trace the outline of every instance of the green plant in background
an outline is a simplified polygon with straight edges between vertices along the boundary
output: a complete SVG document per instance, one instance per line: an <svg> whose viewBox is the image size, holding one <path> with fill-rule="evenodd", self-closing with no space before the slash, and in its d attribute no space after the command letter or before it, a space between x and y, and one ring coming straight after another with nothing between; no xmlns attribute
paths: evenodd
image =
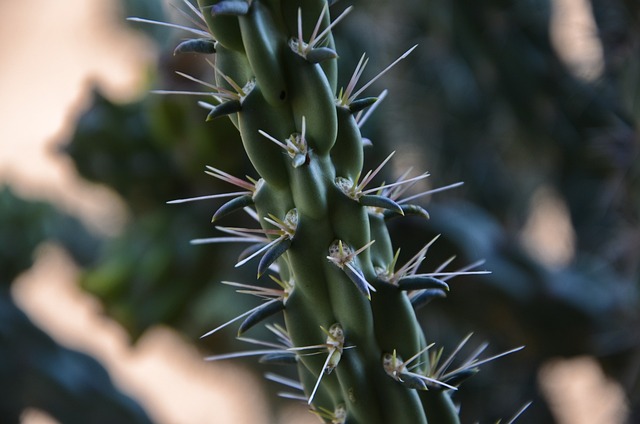
<svg viewBox="0 0 640 424"><path fill-rule="evenodd" d="M431 191L405 197L405 191L429 175L425 173L410 178L409 170L392 183L372 187L372 182L394 153L390 154L376 169L363 174L365 141L359 129L382 97L360 97L371 84L416 47L408 51L368 83L356 89L368 60L362 56L349 82L338 90L337 54L331 32L334 25L345 17L350 7L331 22L327 1L201 0L198 8L185 1L196 28L180 27L198 36L180 43L174 53L215 54L215 64L210 62L215 83L180 74L206 88L203 92L186 92L208 98L198 103L208 111L207 121L227 115L241 134L243 146L260 178L243 180L210 166L207 173L242 190L174 201L178 202L230 197L212 216L216 222L231 212L243 210L260 224L256 228L216 227L226 236L192 240L194 244L246 241L251 246L242 253L236 267L258 258L257 284L227 283L266 301L205 335L211 334L242 318L238 333L241 337L253 326L282 311L285 326L267 325L279 342L275 343L242 337L241 339L270 349L215 356L209 360L260 354L263 362L297 364L300 384L272 375L272 379L286 383L303 392L292 396L304 399L325 423L459 423L458 411L450 395L484 363L520 349L516 349L480 361L485 344L463 361L456 358L469 339L465 338L446 360L442 350L428 344L414 311L436 297L445 297L449 287L446 281L455 276L487 273L475 270L479 263L449 271L450 258L430 273L418 271L435 239L428 243L403 265L398 264L399 250L394 253L386 222L405 215L429 216L423 208L411 202ZM169 94L183 91L160 91Z"/></svg>

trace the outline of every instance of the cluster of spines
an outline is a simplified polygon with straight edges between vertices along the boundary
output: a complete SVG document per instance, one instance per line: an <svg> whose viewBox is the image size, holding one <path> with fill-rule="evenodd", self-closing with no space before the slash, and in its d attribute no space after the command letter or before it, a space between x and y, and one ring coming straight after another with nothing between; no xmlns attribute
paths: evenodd
<svg viewBox="0 0 640 424"><path fill-rule="evenodd" d="M350 11L349 7L331 23L326 0L198 0L199 9L185 0L196 28L167 24L188 30L198 37L181 42L173 53L216 54L214 84L181 74L207 88L205 92L178 92L210 97L198 103L208 110L207 121L227 115L239 130L246 150L261 178L244 181L210 166L208 174L239 187L242 191L178 200L174 202L231 197L213 214L213 222L235 211L244 210L257 220L260 228L215 227L227 236L194 240L193 243L246 242L251 246L242 253L236 267L259 257L258 277L268 273L278 288L226 282L243 292L263 298L265 302L204 335L208 335L240 319L239 338L269 348L235 354L212 356L210 360L258 354L265 363L298 364L301 385L271 374L269 378L305 392L291 397L305 399L319 417L329 423L426 423L428 417L443 423L458 423L457 412L447 393L477 371L477 366L496 357L478 361L479 350L454 371L446 371L467 338L440 367L441 352L428 347L413 311L435 298L446 296L448 279L458 275L486 273L474 270L480 262L452 272L444 272L452 258L430 273L417 272L433 240L397 270L398 250L394 255L385 221L393 217L414 214L429 218L425 208L408 202L441 189L401 198L406 190L429 175L424 173L410 179L407 172L393 183L366 188L394 153L373 170L361 176L365 143L359 129L386 92L377 97L359 97L373 82L412 51L415 45L359 90L355 89L368 61L363 55L346 87L337 91L336 53L331 34L332 27ZM275 343L241 337L253 326L284 310L286 327L267 325L279 342Z"/></svg>

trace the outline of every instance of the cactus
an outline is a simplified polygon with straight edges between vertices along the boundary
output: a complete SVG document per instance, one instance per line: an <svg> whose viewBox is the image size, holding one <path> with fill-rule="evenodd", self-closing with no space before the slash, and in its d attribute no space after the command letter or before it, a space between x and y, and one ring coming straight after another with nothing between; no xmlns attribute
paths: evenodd
<svg viewBox="0 0 640 424"><path fill-rule="evenodd" d="M262 304L207 333L203 338L240 319L239 338L267 349L212 356L208 360L259 354L263 363L289 363L297 367L299 383L268 373L268 378L300 391L290 397L303 399L324 422L382 424L459 423L458 410L450 396L466 378L478 372L478 366L516 349L480 361L481 348L455 367L451 365L469 338L464 339L446 360L441 349L428 345L414 311L434 298L447 296L449 279L459 275L484 273L477 264L447 272L448 260L432 273L417 272L435 238L400 267L386 225L387 220L411 214L428 218L428 212L412 201L429 192L402 198L406 190L429 174L403 175L395 182L372 187L372 182L393 153L374 170L363 173L364 140L359 129L386 93L376 97L361 97L369 85L415 49L415 45L368 83L356 89L368 59L363 55L346 87L338 89L337 56L331 30L352 8L331 20L327 0L198 0L199 8L184 0L198 28L184 28L198 37L179 43L174 52L216 55L212 67L216 82L206 82L184 75L206 87L201 104L208 112L207 120L228 116L241 134L242 143L260 179L242 180L210 166L206 173L238 187L241 191L174 201L179 202L209 198L230 198L212 216L215 223L236 211L247 211L258 223L257 228L215 227L226 236L193 240L193 244L228 242L249 242L236 267L258 259L256 284L226 283L266 300ZM244 337L245 332L273 315L283 313L284 325L266 324L278 341L274 343Z"/></svg>

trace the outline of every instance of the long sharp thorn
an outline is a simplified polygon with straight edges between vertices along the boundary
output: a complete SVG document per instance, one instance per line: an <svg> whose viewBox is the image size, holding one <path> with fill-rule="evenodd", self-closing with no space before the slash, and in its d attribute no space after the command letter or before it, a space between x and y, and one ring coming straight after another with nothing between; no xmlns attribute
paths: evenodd
<svg viewBox="0 0 640 424"><path fill-rule="evenodd" d="M187 1L183 0L183 1L195 14L200 20L199 21L195 19L185 11L175 5L171 4L174 10L175 10L187 20L196 26L204 31L207 31L207 27L202 15L196 8Z"/></svg>
<svg viewBox="0 0 640 424"><path fill-rule="evenodd" d="M381 186L370 189L364 190L363 193L368 193L378 191L383 189L390 188L406 184L409 184L416 181L429 177L431 175L428 173L424 173L420 175L412 178L400 181L394 182L396 183L385 184Z"/></svg>
<svg viewBox="0 0 640 424"><path fill-rule="evenodd" d="M203 358L207 361L213 361L236 358L254 356L258 356L278 352L282 352L282 350L270 349L260 350L240 352L225 354L217 355L213 355Z"/></svg>
<svg viewBox="0 0 640 424"><path fill-rule="evenodd" d="M314 45L320 43L325 36L330 32L332 28L344 18L353 8L353 6L349 6L336 18L319 34L315 37L314 38Z"/></svg>
<svg viewBox="0 0 640 424"><path fill-rule="evenodd" d="M201 339L207 337L212 334L213 334L223 328L224 328L232 323L252 314L253 313L257 310L263 307L264 303L243 313L221 325L210 331L206 333L200 337Z"/></svg>
<svg viewBox="0 0 640 424"><path fill-rule="evenodd" d="M506 424L513 424L529 407L533 402L531 401L522 406L520 409Z"/></svg>
<svg viewBox="0 0 640 424"><path fill-rule="evenodd" d="M397 59L389 65L351 96L350 95L349 101L351 102L356 98L365 90L372 84L392 68L399 62L404 59L416 48L417 48L417 44L408 50Z"/></svg>
<svg viewBox="0 0 640 424"><path fill-rule="evenodd" d="M458 345L438 369L435 373L435 375L443 375L446 370L453 361L458 352L464 347L473 334L474 333L469 333Z"/></svg>
<svg viewBox="0 0 640 424"><path fill-rule="evenodd" d="M164 26L172 28L179 29L193 33L203 37L210 37L210 34L206 31L196 29L188 27L181 25L164 22L135 17L130 17L126 19L129 21Z"/></svg>
<svg viewBox="0 0 640 424"><path fill-rule="evenodd" d="M249 242L252 243L261 242L265 241L261 238L256 237L252 238L246 237L211 237L213 238L208 238L194 239L190 241L190 244L195 245L205 244L224 243L229 243L236 242L245 243Z"/></svg>
<svg viewBox="0 0 640 424"><path fill-rule="evenodd" d="M300 6L297 11L297 22L298 40L299 46L302 46L303 42L303 38L302 17L302 10Z"/></svg>
<svg viewBox="0 0 640 424"><path fill-rule="evenodd" d="M271 373L265 373L265 378L269 380L289 387L295 389L303 391L303 385L299 382L295 380L278 375Z"/></svg>
<svg viewBox="0 0 640 424"><path fill-rule="evenodd" d="M185 73L178 71L174 72L180 76L184 78L194 82L212 89L217 91L221 89L220 88L214 85ZM192 40L187 40L190 41L194 41Z"/></svg>
<svg viewBox="0 0 640 424"><path fill-rule="evenodd" d="M313 31L309 39L309 43L313 48L313 43L315 40L317 36L321 26L323 18L327 11L328 7L328 3L325 3L320 13L317 21ZM300 10L299 8L299 12L300 14Z"/></svg>
<svg viewBox="0 0 640 424"><path fill-rule="evenodd" d="M362 192L364 188L380 171L386 164L395 154L397 152L393 151L378 165L378 166L375 170L369 171L358 185L356 189L358 192Z"/></svg>
<svg viewBox="0 0 640 424"><path fill-rule="evenodd" d="M501 353L474 363L471 365L474 367L479 367L479 366L487 363L494 360L505 356L519 351L523 349L524 349L524 345L519 347L515 348Z"/></svg>
<svg viewBox="0 0 640 424"><path fill-rule="evenodd" d="M316 392L319 387L320 383L331 358L334 352L334 350L333 349L329 349L329 353L325 362L321 370L316 383L310 396L309 395L308 403L310 406L312 402Z"/></svg>
<svg viewBox="0 0 640 424"><path fill-rule="evenodd" d="M280 241L283 238L278 238L274 240L273 240L252 254L240 261L235 265L235 267L239 267L241 266L252 259L257 256L261 253L267 250Z"/></svg>
<svg viewBox="0 0 640 424"><path fill-rule="evenodd" d="M213 199L229 197L238 196L248 194L248 192L232 192L230 193L224 193L212 195L199 196L197 197L177 199L165 202L168 204L176 204L204 200Z"/></svg>
<svg viewBox="0 0 640 424"><path fill-rule="evenodd" d="M465 183L461 182L457 182L452 184L434 189L428 190L406 198L399 200L398 203L403 204L424 196L430 195L448 190L462 186Z"/></svg>
<svg viewBox="0 0 640 424"><path fill-rule="evenodd" d="M298 362L298 358L295 354L291 353L273 353L271 354L264 355L259 358L259 362L263 364L280 365L296 365Z"/></svg>
<svg viewBox="0 0 640 424"><path fill-rule="evenodd" d="M426 381L439 386L445 387L448 389L456 391L458 390L458 388L448 384L436 379L424 376L422 376L425 380Z"/></svg>
<svg viewBox="0 0 640 424"><path fill-rule="evenodd" d="M209 92L188 91L172 90L151 90L150 92L151 94L170 95L179 95L202 96L206 96L211 97L213 93Z"/></svg>
<svg viewBox="0 0 640 424"><path fill-rule="evenodd" d="M190 9L191 9L194 14L202 21L202 25L206 27L204 17L201 11L194 6L189 0L183 0L183 3Z"/></svg>

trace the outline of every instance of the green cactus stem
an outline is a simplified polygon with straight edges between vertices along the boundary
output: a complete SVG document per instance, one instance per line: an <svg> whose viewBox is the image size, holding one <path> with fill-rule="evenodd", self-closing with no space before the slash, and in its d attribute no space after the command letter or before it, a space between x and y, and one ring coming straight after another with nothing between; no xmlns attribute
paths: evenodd
<svg viewBox="0 0 640 424"><path fill-rule="evenodd" d="M450 277L480 273L477 263L456 271L444 271L450 260L431 273L417 272L434 240L414 255L406 264L396 269L399 251L394 254L386 224L387 219L411 214L428 218L428 212L413 201L438 189L402 198L407 189L430 175L426 172L410 178L408 172L392 183L368 188L393 152L376 169L363 173L364 146L370 143L361 136L360 127L387 93L374 97L361 97L370 85L416 49L415 45L367 83L357 88L368 61L363 54L349 82L337 91L338 54L333 41L331 29L349 13L350 7L331 22L327 0L198 0L198 9L184 0L200 27L188 30L200 38L180 43L175 52L215 53L215 63L211 63L214 82L204 82L183 74L206 90L187 94L210 97L211 101L199 103L209 111L206 120L228 116L238 128L244 148L260 179L245 181L210 167L208 174L239 187L242 191L175 201L230 197L213 215L213 221L225 220L232 212L245 211L257 220L256 228L216 227L224 236L192 240L193 244L234 242L251 244L235 266L241 266L259 259L256 276L268 275L279 287L270 289L263 284L227 283L264 300L262 304L207 333L204 337L242 319L238 332L242 340L260 346L258 350L208 357L211 361L241 356L260 356L263 363L285 363L298 367L299 383L271 375L272 379L298 392L288 397L303 399L320 419L326 423L397 424L459 424L457 409L450 396L465 379L476 373L479 365L513 351L481 361L475 355L452 367L467 337L447 360L441 360L442 351L427 344L414 310L448 293ZM277 343L245 338L250 329L265 320ZM284 317L284 326L268 323L272 316Z"/></svg>

